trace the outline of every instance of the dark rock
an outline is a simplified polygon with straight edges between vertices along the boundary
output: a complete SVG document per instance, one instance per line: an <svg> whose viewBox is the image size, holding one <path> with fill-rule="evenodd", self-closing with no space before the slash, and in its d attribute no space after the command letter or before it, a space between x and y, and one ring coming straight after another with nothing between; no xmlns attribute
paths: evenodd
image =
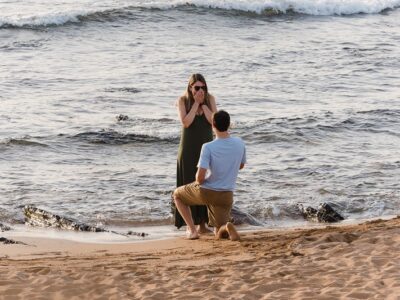
<svg viewBox="0 0 400 300"><path fill-rule="evenodd" d="M18 241L16 241L2 237L0 237L0 243L7 244L21 244L26 245L25 243Z"/></svg>
<svg viewBox="0 0 400 300"><path fill-rule="evenodd" d="M125 234L128 236L135 236L144 237L148 235L147 233L141 232L142 233L138 232L129 231Z"/></svg>
<svg viewBox="0 0 400 300"><path fill-rule="evenodd" d="M33 226L44 227L50 227L68 230L80 231L97 232L108 232L125 236L137 236L144 237L149 234L141 232L143 233L129 231L127 234L114 231L112 231L78 222L74 220L60 216L38 208L33 206L28 205L24 207L25 224Z"/></svg>
<svg viewBox="0 0 400 300"><path fill-rule="evenodd" d="M2 232L11 230L11 227L8 226L4 224L0 223L0 231Z"/></svg>
<svg viewBox="0 0 400 300"><path fill-rule="evenodd" d="M320 222L336 222L344 220L345 219L328 204L327 203L323 203L322 205L321 203L318 209L317 217Z"/></svg>
<svg viewBox="0 0 400 300"><path fill-rule="evenodd" d="M44 227L51 227L70 230L81 231L102 232L106 231L104 229L92 226L77 222L71 219L59 216L33 206L27 205L24 208L25 224L33 226Z"/></svg>
<svg viewBox="0 0 400 300"><path fill-rule="evenodd" d="M327 203L323 203L319 205L318 209L308 206L310 207L303 208L305 207L301 204L298 205L299 209L305 219L316 222L328 223L337 222L345 219L342 216L332 208L332 206Z"/></svg>
<svg viewBox="0 0 400 300"><path fill-rule="evenodd" d="M238 208L234 206L233 206L231 211L232 223L236 225L246 224L256 226L263 226L264 224L260 221L255 218L249 214L242 211Z"/></svg>
<svg viewBox="0 0 400 300"><path fill-rule="evenodd" d="M129 119L130 118L126 115L120 114L117 116L116 117L117 121L125 121Z"/></svg>

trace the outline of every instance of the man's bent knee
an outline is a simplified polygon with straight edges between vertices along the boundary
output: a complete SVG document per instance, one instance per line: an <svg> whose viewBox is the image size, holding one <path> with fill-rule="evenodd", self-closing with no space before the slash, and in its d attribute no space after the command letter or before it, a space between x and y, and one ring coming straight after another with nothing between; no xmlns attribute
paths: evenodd
<svg viewBox="0 0 400 300"><path fill-rule="evenodd" d="M179 194L178 189L180 188L178 188L174 190L173 195L174 203L178 197L179 199Z"/></svg>
<svg viewBox="0 0 400 300"><path fill-rule="evenodd" d="M175 205L178 201L180 204L181 202L177 194L175 193L174 192L173 198Z"/></svg>

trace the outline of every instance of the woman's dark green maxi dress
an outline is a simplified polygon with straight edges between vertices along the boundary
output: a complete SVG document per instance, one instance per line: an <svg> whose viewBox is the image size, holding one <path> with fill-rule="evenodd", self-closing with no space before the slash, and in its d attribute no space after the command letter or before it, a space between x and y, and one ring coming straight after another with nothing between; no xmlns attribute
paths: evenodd
<svg viewBox="0 0 400 300"><path fill-rule="evenodd" d="M187 128L183 127L181 137L177 161L177 187L190 183L195 181L195 175L197 171L197 165L200 155L202 145L213 140L212 129L204 114L196 115L191 125ZM191 206L192 215L195 225L199 224L203 221L208 222L207 206ZM175 226L178 228L187 224L175 207Z"/></svg>

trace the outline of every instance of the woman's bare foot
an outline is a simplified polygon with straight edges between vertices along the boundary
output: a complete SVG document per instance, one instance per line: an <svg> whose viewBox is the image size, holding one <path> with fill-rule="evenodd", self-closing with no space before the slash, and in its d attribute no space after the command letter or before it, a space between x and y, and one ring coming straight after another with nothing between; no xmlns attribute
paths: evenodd
<svg viewBox="0 0 400 300"><path fill-rule="evenodd" d="M199 235L197 231L192 232L188 227L186 230L186 235L187 239L192 240L199 239Z"/></svg>
<svg viewBox="0 0 400 300"><path fill-rule="evenodd" d="M207 227L205 223L200 223L197 228L198 233L202 234L213 233L211 232L213 231L208 228Z"/></svg>
<svg viewBox="0 0 400 300"><path fill-rule="evenodd" d="M232 241L239 241L240 239L240 237L233 224L229 222L228 222L225 227L226 227L226 231L228 232L229 236Z"/></svg>

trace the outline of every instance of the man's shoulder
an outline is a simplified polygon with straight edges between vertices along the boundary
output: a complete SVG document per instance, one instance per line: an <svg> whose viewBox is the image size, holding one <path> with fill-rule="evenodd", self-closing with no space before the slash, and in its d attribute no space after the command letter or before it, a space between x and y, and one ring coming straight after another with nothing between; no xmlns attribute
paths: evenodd
<svg viewBox="0 0 400 300"><path fill-rule="evenodd" d="M209 142L207 142L202 145L202 152L206 153L210 152L213 147L214 147L213 144L215 140Z"/></svg>
<svg viewBox="0 0 400 300"><path fill-rule="evenodd" d="M207 142L203 144L203 146L204 148L212 146L213 143L214 145L215 141L214 139L213 141Z"/></svg>
<svg viewBox="0 0 400 300"><path fill-rule="evenodd" d="M239 137L231 137L228 139L214 139L214 140L203 144L203 147L206 148L210 149L216 147L216 148L220 147L224 144L226 143L230 144L241 145L245 146L245 144L243 140Z"/></svg>
<svg viewBox="0 0 400 300"><path fill-rule="evenodd" d="M236 143L244 146L245 144L243 140L239 137L231 137L234 142Z"/></svg>
<svg viewBox="0 0 400 300"><path fill-rule="evenodd" d="M231 137L233 140L243 142L242 138L235 136Z"/></svg>

